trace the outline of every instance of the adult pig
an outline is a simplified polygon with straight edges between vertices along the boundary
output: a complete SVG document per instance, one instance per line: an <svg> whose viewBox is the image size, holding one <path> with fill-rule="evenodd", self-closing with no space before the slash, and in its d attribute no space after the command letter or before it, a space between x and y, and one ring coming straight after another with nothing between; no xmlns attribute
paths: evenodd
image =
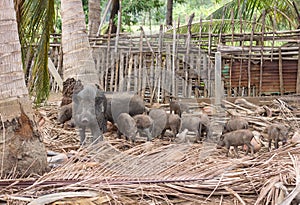
<svg viewBox="0 0 300 205"><path fill-rule="evenodd" d="M226 156L228 156L230 146L234 146L235 152L236 157L239 157L238 152L238 146L241 146L246 145L248 148L246 152L246 156L251 148L251 153L253 156L254 152L254 148L252 144L251 145L251 141L254 136L252 132L250 130L246 129L239 129L241 130L237 130L224 134L220 137L220 141L218 143L219 146L225 146L227 149Z"/></svg>
<svg viewBox="0 0 300 205"><path fill-rule="evenodd" d="M248 129L249 126L248 121L242 118L238 117L239 118L233 118L229 120L228 121L225 125L224 133L225 132L229 132L241 129Z"/></svg>
<svg viewBox="0 0 300 205"><path fill-rule="evenodd" d="M106 96L105 98L104 92L100 91L95 85L85 85L82 91L74 92L72 99L73 101L73 111L72 115L74 119L75 125L79 127L80 139L80 144L84 144L86 136L86 128L90 128L93 138L93 142L102 141L103 137L102 135L106 130L106 121L105 114L107 103Z"/></svg>
<svg viewBox="0 0 300 205"><path fill-rule="evenodd" d="M268 126L265 131L267 131L268 135L269 146L269 150L271 150L271 145L273 140L274 141L274 145L275 149L278 149L279 145L278 145L280 140L284 146L287 142L287 140L289 129L289 128L282 124L272 124Z"/></svg>
<svg viewBox="0 0 300 205"><path fill-rule="evenodd" d="M149 115L153 121L152 136L153 138L156 137L160 136L165 129L167 125L168 117L166 111L162 109L151 109L149 113Z"/></svg>
<svg viewBox="0 0 300 205"><path fill-rule="evenodd" d="M194 116L186 116L181 119L181 123L180 132L181 132L186 129L191 132L197 133L196 134L196 139L200 141L201 139L202 133L203 127L204 129L204 124L202 122L200 117Z"/></svg>
<svg viewBox="0 0 300 205"><path fill-rule="evenodd" d="M107 93L106 94L107 100L108 98L106 113L105 113L107 120L108 120L113 123L117 121L118 116L122 113L127 113L131 116L144 113L146 109L145 104L142 98L138 95L126 92L116 92L111 94Z"/></svg>

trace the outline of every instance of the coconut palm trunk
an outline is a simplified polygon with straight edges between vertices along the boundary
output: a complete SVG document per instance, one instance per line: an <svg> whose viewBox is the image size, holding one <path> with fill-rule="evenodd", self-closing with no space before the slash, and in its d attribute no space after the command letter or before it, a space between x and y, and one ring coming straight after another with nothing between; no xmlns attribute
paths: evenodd
<svg viewBox="0 0 300 205"><path fill-rule="evenodd" d="M14 8L14 4L13 0L0 0L0 7L0 79L0 162L0 178L29 175L33 173L41 174L45 172L47 168L47 162L46 151L36 124L34 120L33 111L31 107L31 103L28 96L28 91L25 84L25 80L22 66L21 53L21 48L19 40L16 18L16 14Z"/></svg>
<svg viewBox="0 0 300 205"><path fill-rule="evenodd" d="M81 80L84 84L91 83L95 84L99 84L99 79L96 70L94 61L92 55L92 50L89 43L85 21L85 17L83 11L82 0L61 0L61 6L62 28L62 38L63 60L63 76L64 80L70 78L74 78L77 80Z"/></svg>
<svg viewBox="0 0 300 205"><path fill-rule="evenodd" d="M100 23L101 15L101 4L100 6L101 1L99 0L89 0L89 31L89 35L95 35L97 34Z"/></svg>

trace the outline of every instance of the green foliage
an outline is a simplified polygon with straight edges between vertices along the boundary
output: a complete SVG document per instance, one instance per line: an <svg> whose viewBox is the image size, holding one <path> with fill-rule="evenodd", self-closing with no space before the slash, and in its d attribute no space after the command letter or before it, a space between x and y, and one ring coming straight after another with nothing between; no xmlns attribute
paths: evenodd
<svg viewBox="0 0 300 205"><path fill-rule="evenodd" d="M173 15L174 21L178 22L178 18L180 20L180 24L186 24L188 20L188 17L193 13L195 13L195 19L204 18L208 16L217 9L221 7L230 0L219 0L217 4L215 0L190 0L183 4L175 3L174 8Z"/></svg>
<svg viewBox="0 0 300 205"><path fill-rule="evenodd" d="M54 32L60 34L62 30L62 23L60 9L61 0L55 0L54 6L55 8L55 17L54 28Z"/></svg>
<svg viewBox="0 0 300 205"><path fill-rule="evenodd" d="M85 13L85 20L87 26L88 24L88 0L82 0L84 15Z"/></svg>
<svg viewBox="0 0 300 205"><path fill-rule="evenodd" d="M284 0L280 1L274 0L240 0L240 5L238 4L239 0L233 0L229 1L215 1L221 3L221 4L208 8L216 8L211 14L207 15L200 15L204 20L202 21L201 32L206 32L210 31L216 33L220 32L225 33L240 32L241 30L244 32L251 32L253 20L255 15L256 21L255 31L258 32L262 30L262 24L263 12L265 12L265 31L272 31L273 27L277 30L282 30L297 29L299 26L299 18L297 12L297 8L299 8L300 0L294 1L296 8L293 4L293 1L289 0ZM200 23L194 19L194 23L192 26L192 32L198 33L200 29ZM178 29L180 33L187 33L187 26L185 25ZM232 25L232 13L233 11L234 25ZM183 8L191 11L187 5ZM202 0L205 2L209 4L210 0ZM210 25L210 21L211 17L213 19L211 27ZM199 16L199 13L195 12L195 17ZM182 11L178 13L186 13L186 11ZM200 11L200 3L199 8L195 9ZM190 1L192 6L194 1ZM223 25L222 22L222 18L224 18ZM188 22L185 19L184 23ZM178 6L174 7L178 9ZM193 6L196 8L196 5ZM234 31L231 29L234 28ZM182 18L181 21L182 24Z"/></svg>
<svg viewBox="0 0 300 205"><path fill-rule="evenodd" d="M289 0L280 0L282 1L274 0L241 0L241 4L239 5L237 0L233 0L228 3L211 14L214 19L221 19L224 14L224 19L231 19L231 12L233 10L234 18L238 20L240 19L250 21L254 20L254 14L256 17L256 21L261 23L263 16L264 10L266 14L265 17L265 21L267 28L272 29L274 25L276 28L276 30L283 30L296 29L299 25L299 21L297 13L297 9L293 5L293 1ZM300 1L294 1L297 7L299 8Z"/></svg>
<svg viewBox="0 0 300 205"><path fill-rule="evenodd" d="M54 0L24 0L21 9L21 20L19 24L19 33L22 51L23 66L25 69L25 73L29 73L28 80L28 84L29 90L31 94L35 94L36 99L36 103L40 103L48 97L50 88L49 80L48 63L48 59L49 41L50 35L53 31L53 26L55 14L54 5ZM27 58L27 53L32 53L34 61L32 68L27 68L28 60L32 60ZM31 69L30 73L28 69Z"/></svg>
<svg viewBox="0 0 300 205"><path fill-rule="evenodd" d="M138 23L139 22L143 21L143 13L151 13L156 21L160 21L163 16L162 16L160 12L160 8L164 6L164 1L156 0L141 0L137 1L127 0L123 0L122 3L122 23L126 25L133 25Z"/></svg>

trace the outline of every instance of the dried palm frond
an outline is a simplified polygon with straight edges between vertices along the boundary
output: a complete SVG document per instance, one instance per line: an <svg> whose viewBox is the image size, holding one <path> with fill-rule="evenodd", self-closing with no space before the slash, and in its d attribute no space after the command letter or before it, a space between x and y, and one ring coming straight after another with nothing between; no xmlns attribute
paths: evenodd
<svg viewBox="0 0 300 205"><path fill-rule="evenodd" d="M72 129L59 129L59 125L55 124L55 114L50 114L54 110L50 110L46 112L43 130L46 144L49 149L68 153L69 159L63 164L53 169L39 178L17 179L0 183L0 191L3 186L0 198L14 204L25 204L43 199L47 200L53 196L60 196L49 203L56 204L184 204L263 204L279 202L282 192L275 186L280 183L287 188L288 192L292 194L291 190L297 190L299 174L298 163L300 148L297 144L291 144L269 152L267 148L261 150L253 156L244 156L238 159L225 156L225 151L221 149L216 149L215 144L207 142L191 144L185 143L178 144L171 140L167 141L160 139L155 139L151 142L141 142L132 144L123 139L118 139L113 131L105 134L105 141L98 144L79 148L79 143L76 131ZM260 117L253 115L246 116L253 121L259 122L255 125L263 127L276 120L276 118ZM280 117L279 121L283 122L286 118Z"/></svg>

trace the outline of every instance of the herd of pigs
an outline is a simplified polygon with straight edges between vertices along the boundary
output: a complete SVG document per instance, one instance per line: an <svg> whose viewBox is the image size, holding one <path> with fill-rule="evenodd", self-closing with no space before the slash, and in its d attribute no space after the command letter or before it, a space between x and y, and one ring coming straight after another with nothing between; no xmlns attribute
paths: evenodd
<svg viewBox="0 0 300 205"><path fill-rule="evenodd" d="M71 104L61 107L58 114L58 120L60 124L70 120L79 128L80 140L81 145L85 144L86 140L86 128L89 128L93 137L92 142L96 143L103 140L103 133L107 132L107 121L109 121L118 128L118 137L124 136L130 142L135 142L137 136L143 137L150 141L154 138L161 137L165 135L166 130L170 130L173 139L186 137L187 133L195 133L197 143L212 138L215 132L215 126L210 121L209 117L205 113L201 113L197 116L194 115L182 116L182 112L186 109L185 105L173 100L170 101L169 108L169 112L162 108L156 108L150 109L146 107L142 98L138 95L127 93L106 93L100 90L96 86L90 85L85 85L81 90L74 91ZM253 144L254 134L249 128L249 123L244 119L239 117L230 119L222 126L222 130L217 140L217 146L222 146L227 148L226 156L228 156L230 147L233 146L235 151L235 156L238 156L238 146L242 146L246 147L246 155L250 151L253 156L254 148ZM288 132L291 130L282 124L270 124L265 130L269 145L270 150L274 140L274 146L277 150L280 140L284 146L287 141Z"/></svg>

